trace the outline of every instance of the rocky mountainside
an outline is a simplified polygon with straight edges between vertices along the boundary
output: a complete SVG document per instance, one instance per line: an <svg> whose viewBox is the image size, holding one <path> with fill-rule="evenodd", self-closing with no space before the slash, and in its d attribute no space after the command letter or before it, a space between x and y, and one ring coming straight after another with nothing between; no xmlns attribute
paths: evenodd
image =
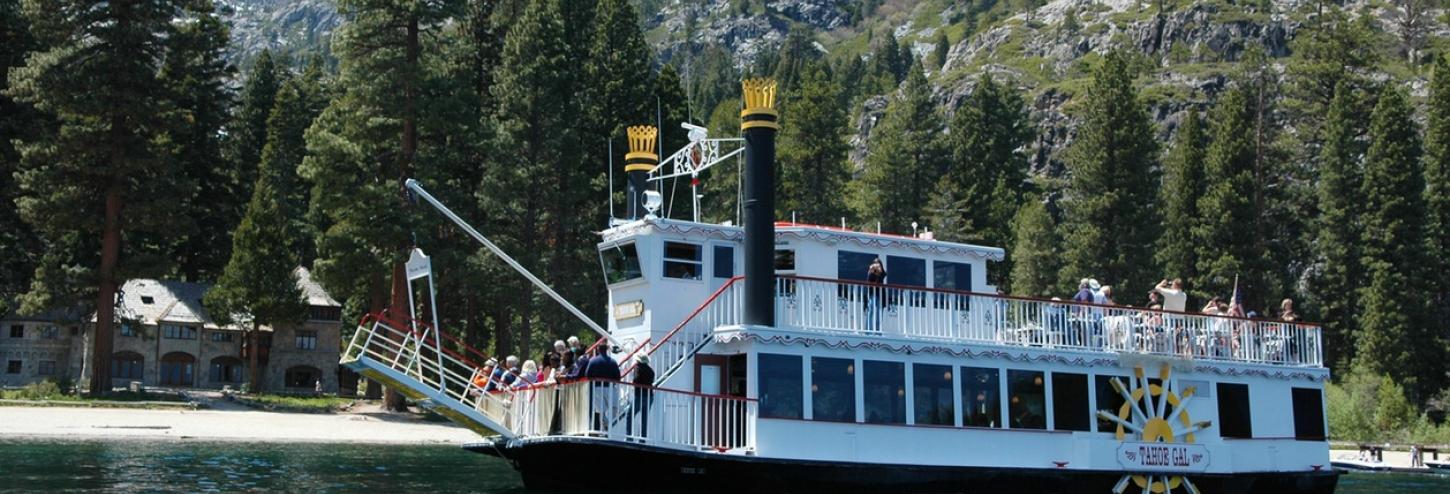
<svg viewBox="0 0 1450 494"><path fill-rule="evenodd" d="M1035 172L1056 175L1063 169L1059 154L1071 141L1075 124L1071 103L1102 54L1116 47L1129 47L1143 55L1142 94L1166 141L1188 107L1207 105L1227 85L1245 51L1256 46L1281 66L1293 55L1293 40L1318 4L1304 0L1264 0L1252 2L1221 0L1022 0L1006 3L985 0L637 0L641 22L662 63L676 64L689 79L692 56L707 46L728 51L738 69L746 70L761 54L778 48L793 27L810 29L817 49L834 62L855 56L866 60L881 36L892 36L926 66L939 104L947 114L970 92L978 74L989 71L1026 91L1039 130L1031 161ZM265 47L287 54L327 52L327 39L340 20L330 0L219 0L232 23L236 57L242 62ZM1426 52L1433 52L1450 37L1442 9L1425 7L1424 0L1351 0L1343 5L1352 16L1372 16L1387 66L1381 78L1408 79L1421 97L1425 74L1405 63L1401 42L1412 28L1427 43ZM874 95L853 108L852 160L859 166L868 152L869 136L886 103L885 95ZM950 47L943 61L932 55L938 38L945 35ZM1404 6L1416 1L1422 10L1410 23Z"/></svg>

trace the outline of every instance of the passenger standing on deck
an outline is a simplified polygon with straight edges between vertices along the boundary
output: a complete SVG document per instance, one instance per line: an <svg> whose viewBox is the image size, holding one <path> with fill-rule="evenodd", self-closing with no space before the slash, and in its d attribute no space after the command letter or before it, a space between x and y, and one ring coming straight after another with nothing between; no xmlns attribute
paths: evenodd
<svg viewBox="0 0 1450 494"><path fill-rule="evenodd" d="M640 437L648 437L649 410L652 402L652 388L655 382L655 372L649 364L648 348L641 350L635 359L636 363L632 382L635 386L634 391L634 412L640 424ZM630 421L628 435L633 435L633 421Z"/></svg>
<svg viewBox="0 0 1450 494"><path fill-rule="evenodd" d="M582 366L589 357L588 355L584 355L584 351L578 337L576 336L570 336L568 339L568 351L572 356L575 363Z"/></svg>
<svg viewBox="0 0 1450 494"><path fill-rule="evenodd" d="M502 387L506 388L511 386L517 378L520 372L519 365L519 360L517 356L511 355L506 357L505 363L506 363L501 381Z"/></svg>
<svg viewBox="0 0 1450 494"><path fill-rule="evenodd" d="M867 331L880 332L881 307L884 302L884 287L887 273L881 260L878 256L872 261L867 270L867 304Z"/></svg>
<svg viewBox="0 0 1450 494"><path fill-rule="evenodd" d="M1176 278L1170 282L1164 278L1152 291L1163 296L1163 306L1164 310L1174 312L1182 312L1186 311L1187 296L1183 289L1183 283L1181 279Z"/></svg>
<svg viewBox="0 0 1450 494"><path fill-rule="evenodd" d="M620 380L620 370L616 362L608 355L609 344L600 344L596 349L595 355L584 364L584 377L591 380L591 389L593 408L593 430L607 433L610 420L613 416L614 383Z"/></svg>

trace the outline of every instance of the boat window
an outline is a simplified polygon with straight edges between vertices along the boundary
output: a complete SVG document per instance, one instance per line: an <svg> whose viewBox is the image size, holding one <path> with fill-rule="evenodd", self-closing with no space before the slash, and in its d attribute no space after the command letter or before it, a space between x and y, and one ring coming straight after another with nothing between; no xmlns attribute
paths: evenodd
<svg viewBox="0 0 1450 494"><path fill-rule="evenodd" d="M1219 419L1218 424L1221 437L1230 438L1252 438L1252 428L1250 412L1250 400L1248 384L1217 383L1216 389Z"/></svg>
<svg viewBox="0 0 1450 494"><path fill-rule="evenodd" d="M714 265L713 274L714 278L730 278L735 276L733 246L725 246L717 245L713 247L713 261Z"/></svg>
<svg viewBox="0 0 1450 494"><path fill-rule="evenodd" d="M1129 378L1125 376L1095 375L1095 382L1096 404L1097 410L1106 411L1111 414L1118 415L1122 406L1126 402L1125 398L1112 387L1111 382L1113 378L1118 378L1126 390L1129 385ZM1115 432L1117 428L1117 423L1099 417L1096 421L1098 432Z"/></svg>
<svg viewBox="0 0 1450 494"><path fill-rule="evenodd" d="M899 362L863 361L864 373L863 377L865 408L865 423L906 424L905 387L905 364Z"/></svg>
<svg viewBox="0 0 1450 494"><path fill-rule="evenodd" d="M796 263L795 250L791 249L776 249L774 255L774 269L778 272L786 272L795 271L796 267Z"/></svg>
<svg viewBox="0 0 1450 494"><path fill-rule="evenodd" d="M856 401L855 368L854 360L848 359L813 357L811 361L811 372L812 412L814 420L848 422L856 421L855 405Z"/></svg>
<svg viewBox="0 0 1450 494"><path fill-rule="evenodd" d="M600 252L601 262L608 285L635 279L642 277L642 273L635 243L626 243L604 248Z"/></svg>
<svg viewBox="0 0 1450 494"><path fill-rule="evenodd" d="M1091 412L1088 400L1088 380L1086 374L1066 373L1053 372L1052 377L1054 403L1053 408L1055 430L1089 431L1091 426Z"/></svg>
<svg viewBox="0 0 1450 494"><path fill-rule="evenodd" d="M1295 439L1321 441L1326 440L1324 420L1323 395L1320 389L1306 388L1291 388L1292 396L1295 430Z"/></svg>
<svg viewBox="0 0 1450 494"><path fill-rule="evenodd" d="M972 291L972 264L943 261L933 261L933 287L941 289L963 291Z"/></svg>
<svg viewBox="0 0 1450 494"><path fill-rule="evenodd" d="M990 368L962 367L960 374L963 401L964 405L963 418L963 425L971 427L1002 427L1000 416L1001 390L998 369Z"/></svg>
<svg viewBox="0 0 1450 494"><path fill-rule="evenodd" d="M1010 428L1017 429L1046 429L1045 411L1044 375L1040 371L1008 370L1008 379Z"/></svg>
<svg viewBox="0 0 1450 494"><path fill-rule="evenodd" d="M953 376L952 367L944 365L913 364L914 418L915 424L930 425L952 425L954 420Z"/></svg>
<svg viewBox="0 0 1450 494"><path fill-rule="evenodd" d="M877 258L877 254L840 250L838 253L838 263L837 278L843 280L867 281L869 268L873 260Z"/></svg>
<svg viewBox="0 0 1450 494"><path fill-rule="evenodd" d="M758 391L760 398L760 412L762 417L802 419L803 383L801 356L770 354L761 353L759 357L757 373L758 377Z"/></svg>
<svg viewBox="0 0 1450 494"><path fill-rule="evenodd" d="M664 242L664 276L671 278L697 280L701 279L702 263L702 249L700 245L680 242Z"/></svg>
<svg viewBox="0 0 1450 494"><path fill-rule="evenodd" d="M887 276L886 280L887 284L898 285L926 287L926 263L924 259L898 256L887 256L886 261ZM911 292L903 293L897 290L890 290L888 294L889 303L894 304L899 303L902 295L906 295L907 301L910 305L920 307L926 304L925 293L919 292Z"/></svg>

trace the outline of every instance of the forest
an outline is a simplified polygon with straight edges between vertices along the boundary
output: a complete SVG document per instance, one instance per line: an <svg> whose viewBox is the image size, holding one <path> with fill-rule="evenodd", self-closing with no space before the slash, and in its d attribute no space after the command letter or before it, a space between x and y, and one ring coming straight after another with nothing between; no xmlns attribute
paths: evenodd
<svg viewBox="0 0 1450 494"><path fill-rule="evenodd" d="M128 278L159 277L216 283L204 303L251 326L299 320L306 314L291 274L301 264L346 306L345 320L402 303L401 263L414 246L433 256L444 329L492 353L532 355L556 339L586 330L440 217L409 201L401 181L414 177L577 305L602 318L606 297L594 245L624 187L622 173L609 174L611 148L621 168L625 126L661 123L664 155L685 144L679 121L707 125L715 137L738 133L739 80L773 76L782 91L777 217L906 233L916 221L941 239L1004 247L1009 256L988 275L999 290L1017 295L1069 297L1084 276L1117 286L1121 305L1142 305L1159 279L1182 278L1196 304L1240 290L1250 311L1277 318L1281 300L1293 298L1302 318L1324 323L1327 355L1343 393L1394 393L1408 407L1395 427L1439 421L1450 404L1447 358L1450 282L1450 62L1435 51L1384 52L1371 18L1326 3L1293 38L1288 60L1251 48L1233 62L1228 85L1167 130L1150 117L1141 81L1160 61L1128 42L1102 49L1067 105L1077 122L1060 174L1032 173L1028 149L1038 137L1027 91L1012 76L983 70L956 105L943 110L930 77L947 62L946 40L924 57L889 36L876 36L862 56L827 57L809 29L792 29L778 45L743 65L705 58L686 77L647 42L636 3L625 0L338 0L341 21L324 54L262 52L238 68L227 56L229 27L209 0L0 0L0 275L0 311L95 313L103 331L113 319L115 290ZM702 177L706 221L733 220L734 169ZM863 99L887 95L862 164L852 164L849 137Z"/></svg>

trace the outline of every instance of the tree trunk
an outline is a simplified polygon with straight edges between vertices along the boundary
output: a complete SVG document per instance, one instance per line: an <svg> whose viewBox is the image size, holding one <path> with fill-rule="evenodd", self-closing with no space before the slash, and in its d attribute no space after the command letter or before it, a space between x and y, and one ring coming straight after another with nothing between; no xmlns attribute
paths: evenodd
<svg viewBox="0 0 1450 494"><path fill-rule="evenodd" d="M407 287L405 267L403 263L394 263L392 278L392 295L389 310L394 320L402 322L404 327L395 328L406 332L408 325L405 318L409 315L406 303L406 293ZM384 409L393 412L407 412L406 400L400 393L392 389L387 389L384 398Z"/></svg>
<svg viewBox="0 0 1450 494"><path fill-rule="evenodd" d="M247 337L250 348L248 352L249 366L249 392L256 394L261 393L263 388L260 378L260 346L261 342L260 333L260 324L254 321L252 329Z"/></svg>
<svg viewBox="0 0 1450 494"><path fill-rule="evenodd" d="M90 385L91 395L100 395L109 393L111 389L111 360L113 348L113 326L115 315L115 298L118 286L116 275L121 240L119 220L122 203L120 184L113 183L106 193L104 225L102 235L102 248L99 273L99 284L96 305L97 314L92 362L93 371Z"/></svg>

